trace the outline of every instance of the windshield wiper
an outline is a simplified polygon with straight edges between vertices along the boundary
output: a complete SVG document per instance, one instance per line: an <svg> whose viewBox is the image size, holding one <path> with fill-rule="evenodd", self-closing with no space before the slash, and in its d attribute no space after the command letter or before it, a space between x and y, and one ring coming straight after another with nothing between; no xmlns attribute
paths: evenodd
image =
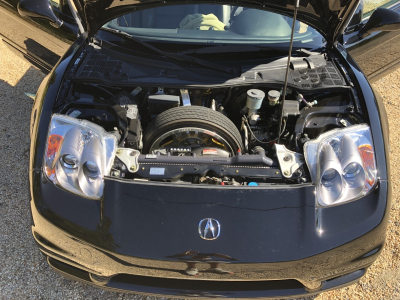
<svg viewBox="0 0 400 300"><path fill-rule="evenodd" d="M252 45L237 45L233 44L233 45L208 46L195 49L191 49L184 51L178 53L181 54L209 54L214 53L212 54L221 53L234 53L253 52L257 52L266 50L269 51L283 52L287 53L287 49L285 48L279 48L267 47Z"/></svg>
<svg viewBox="0 0 400 300"><path fill-rule="evenodd" d="M235 69L222 66L222 65L217 64L203 60L191 56L187 56L183 54L165 52L147 43L140 40L140 39L133 36L125 32L118 30L103 27L102 30L108 31L127 38L147 48L152 50L157 53L164 56L178 61L185 62L192 64L196 64L202 66L212 69L220 71L234 75L236 73Z"/></svg>
<svg viewBox="0 0 400 300"><path fill-rule="evenodd" d="M181 54L209 54L214 53L212 54L223 53L235 53L254 52L267 51L271 52L288 53L288 47L271 47L256 45L220 45L218 46L208 46L195 49L191 49L184 51L178 53ZM292 52L297 53L301 53L309 55L316 54L312 52L313 49L298 48Z"/></svg>

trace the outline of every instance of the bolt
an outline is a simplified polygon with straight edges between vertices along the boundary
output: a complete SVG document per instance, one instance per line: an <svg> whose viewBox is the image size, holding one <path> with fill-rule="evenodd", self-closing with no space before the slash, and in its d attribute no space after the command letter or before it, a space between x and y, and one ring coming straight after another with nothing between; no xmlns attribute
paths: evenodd
<svg viewBox="0 0 400 300"><path fill-rule="evenodd" d="M120 154L121 152L122 151L118 150L117 149L116 154Z"/></svg>
<svg viewBox="0 0 400 300"><path fill-rule="evenodd" d="M135 154L135 151L131 151L130 154L130 156L135 156L136 152Z"/></svg>
<svg viewBox="0 0 400 300"><path fill-rule="evenodd" d="M198 167L194 167L194 170L197 171L198 169Z"/></svg>
<svg viewBox="0 0 400 300"><path fill-rule="evenodd" d="M285 161L289 161L290 159L290 157L288 156L286 156L282 159Z"/></svg>
<svg viewBox="0 0 400 300"><path fill-rule="evenodd" d="M181 172L182 171L185 169L181 168Z"/></svg>
<svg viewBox="0 0 400 300"><path fill-rule="evenodd" d="M145 170L145 167L142 167L142 170Z"/></svg>
<svg viewBox="0 0 400 300"><path fill-rule="evenodd" d="M275 174L279 174L278 170L277 172L276 170Z"/></svg>
<svg viewBox="0 0 400 300"><path fill-rule="evenodd" d="M288 171L284 171L284 175L288 176L289 174L289 172Z"/></svg>
<svg viewBox="0 0 400 300"><path fill-rule="evenodd" d="M234 171L237 173L239 173L239 170Z"/></svg>
<svg viewBox="0 0 400 300"><path fill-rule="evenodd" d="M221 168L221 171L225 171L225 169L223 168Z"/></svg>
<svg viewBox="0 0 400 300"><path fill-rule="evenodd" d="M131 171L135 171L136 169L136 167L135 166L131 166L130 169Z"/></svg>

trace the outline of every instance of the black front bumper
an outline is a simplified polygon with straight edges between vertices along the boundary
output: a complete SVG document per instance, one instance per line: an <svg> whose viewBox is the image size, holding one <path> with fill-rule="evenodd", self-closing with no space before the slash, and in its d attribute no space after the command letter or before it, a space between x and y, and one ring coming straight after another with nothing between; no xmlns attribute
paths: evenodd
<svg viewBox="0 0 400 300"><path fill-rule="evenodd" d="M91 283L89 273L111 278L107 284L99 285L104 288L178 297L221 297L238 298L261 297L287 297L314 293L350 284L360 278L377 257L384 244L390 197L390 188L387 181L380 181L377 189L362 199L343 205L316 211L315 204L314 187L273 187L269 189L218 187L177 187L145 183L130 183L107 179L104 198L101 202L85 199L55 187L38 171L31 174L33 234L41 249L49 258L50 265L64 275ZM200 238L197 232L199 220L209 217L217 219L221 224L221 236L212 242ZM206 272L211 262L218 263L221 269L229 270L233 274L218 274ZM192 278L184 272L189 263L195 263L200 275ZM199 253L187 255L189 250Z"/></svg>
<svg viewBox="0 0 400 300"><path fill-rule="evenodd" d="M247 281L237 282L216 282L196 280L191 280L184 283L180 280L123 274L112 277L108 283L104 285L94 283L90 278L88 272L48 257L48 264L59 274L65 277L73 280L82 282L115 292L130 292L147 295L160 296L166 295L179 298L275 298L280 299L295 296L310 296L334 289L341 288L355 283L364 275L366 270L362 269L340 276L322 282L321 287L314 290L308 289L296 280Z"/></svg>

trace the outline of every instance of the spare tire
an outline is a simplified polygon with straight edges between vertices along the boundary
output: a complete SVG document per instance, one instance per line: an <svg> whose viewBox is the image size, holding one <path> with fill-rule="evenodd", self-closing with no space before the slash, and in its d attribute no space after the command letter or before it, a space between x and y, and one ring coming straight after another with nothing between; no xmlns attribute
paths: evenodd
<svg viewBox="0 0 400 300"><path fill-rule="evenodd" d="M243 152L243 145L240 133L234 123L228 118L221 113L205 107L197 106L182 106L170 109L158 115L156 119L150 124L144 133L143 145L144 143L143 153L150 153L156 149L165 148L170 146L179 147L192 147L194 142L197 146L222 148L230 152L232 156L236 155L239 150Z"/></svg>

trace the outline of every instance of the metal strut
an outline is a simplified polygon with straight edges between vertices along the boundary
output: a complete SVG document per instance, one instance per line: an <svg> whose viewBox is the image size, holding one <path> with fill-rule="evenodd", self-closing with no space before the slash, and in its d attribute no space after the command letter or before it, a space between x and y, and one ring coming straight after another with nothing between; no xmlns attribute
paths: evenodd
<svg viewBox="0 0 400 300"><path fill-rule="evenodd" d="M287 88L289 71L291 55L292 51L293 42L295 26L296 19L299 6L299 1L301 0L296 0L296 2L294 12L292 28L289 49L288 59L287 63L285 79L283 91L283 96L280 111L280 119L279 124L278 137L277 144L281 143L280 142L282 122L284 102L286 97L286 92Z"/></svg>

